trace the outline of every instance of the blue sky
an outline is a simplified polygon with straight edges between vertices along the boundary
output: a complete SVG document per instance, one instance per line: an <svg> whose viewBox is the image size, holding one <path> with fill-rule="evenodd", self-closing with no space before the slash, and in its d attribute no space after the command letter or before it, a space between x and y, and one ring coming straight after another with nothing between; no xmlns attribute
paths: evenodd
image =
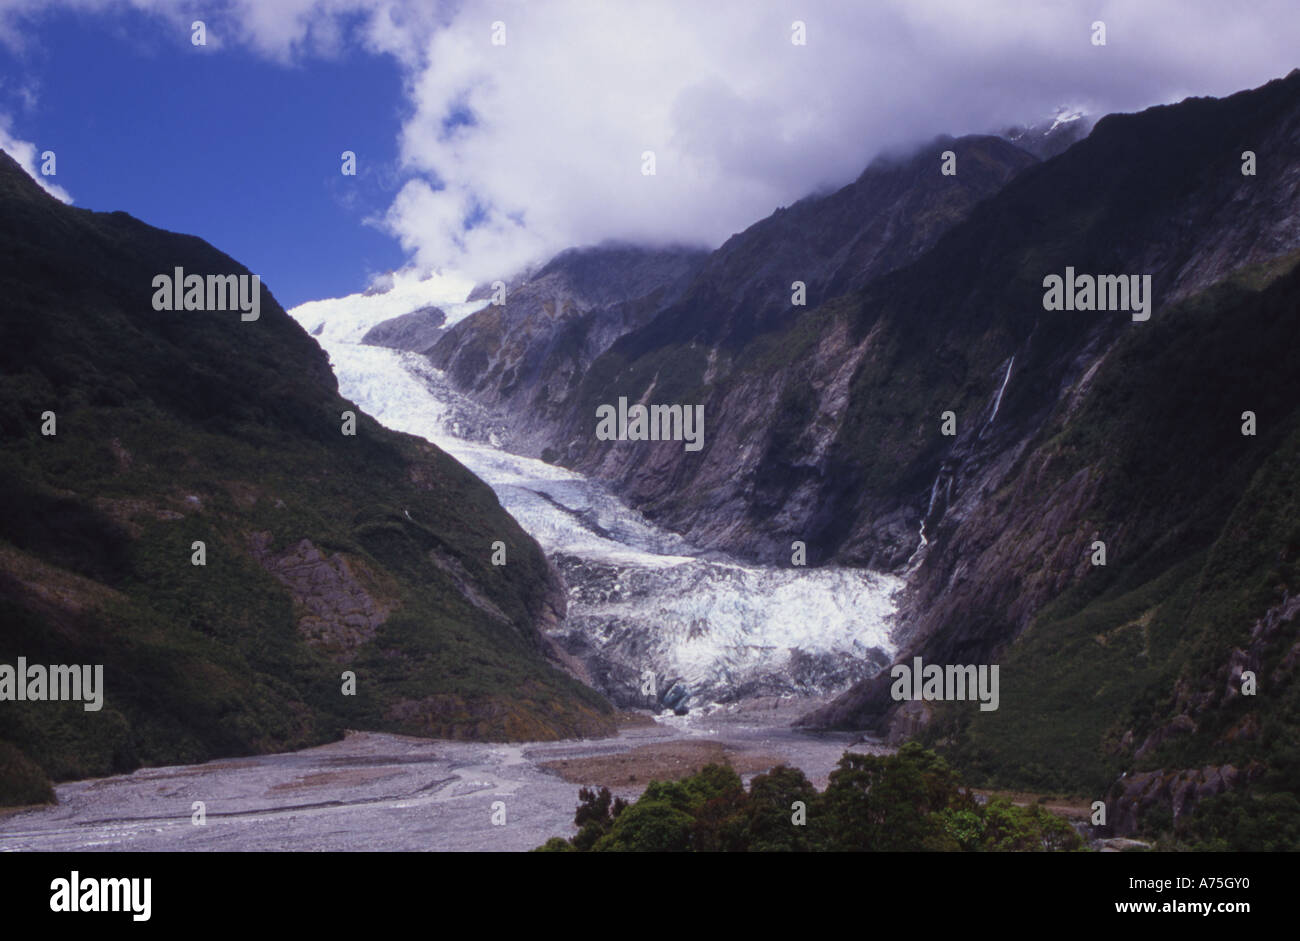
<svg viewBox="0 0 1300 941"><path fill-rule="evenodd" d="M1064 106L1102 114L1253 88L1300 65L1300 7L1292 0L1226 4L1221 0L727 0L550 0L0 0L0 141L28 167L44 149L57 153L58 183L81 208L126 211L153 225L201 236L257 272L285 306L364 290L373 276L396 269L417 277L435 271L477 281L503 279L566 248L607 241L710 246L815 190L847 184L881 152L916 148L942 134L988 133L1049 118ZM189 39L192 19L204 19L210 44L197 49ZM358 154L358 176L339 173L344 149ZM644 152L656 153L656 174L642 173ZM1106 43L1094 42L1097 20L1106 23Z"/></svg>
<svg viewBox="0 0 1300 941"><path fill-rule="evenodd" d="M363 220L385 211L395 195L397 143L404 110L401 75L396 60L350 47L338 57L288 65L269 60L244 47L198 48L170 22L130 9L107 14L61 10L41 16L22 51L0 47L0 110L11 114L11 133L57 155L57 181L81 208L125 211L160 228L199 235L261 275L285 308L309 299L351 293L364 288L370 275L402 266L405 254L395 238ZM347 149L358 154L357 176L342 176L340 154ZM210 31L222 28L219 20L207 21ZM35 94L35 103L25 100L24 88Z"/></svg>

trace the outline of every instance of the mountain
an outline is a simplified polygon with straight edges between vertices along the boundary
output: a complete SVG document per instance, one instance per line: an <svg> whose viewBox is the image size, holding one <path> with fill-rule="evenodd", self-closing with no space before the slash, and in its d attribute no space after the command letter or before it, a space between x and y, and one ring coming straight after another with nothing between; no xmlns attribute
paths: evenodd
<svg viewBox="0 0 1300 941"><path fill-rule="evenodd" d="M1183 311L1209 304L1221 319L1233 316L1243 284L1262 290L1285 273L1300 242L1294 209L1300 177L1292 168L1300 143L1300 72L1225 100L1201 99L1102 120L1084 142L1016 179L911 268L871 286L858 303L858 333L875 332L877 351L855 377L856 394L835 456L847 465L833 476L874 474L890 489L931 478L913 497L929 540L912 584L917 596L907 633L935 656L981 657L1028 628L1037 611L1083 577L1097 586L1085 551L1100 531L1096 490L1112 494L1112 539L1129 537L1123 557L1128 565L1155 565L1157 548L1205 549L1219 517L1197 529L1186 525L1196 495L1186 484L1225 487L1223 462L1257 461L1265 448L1188 455L1187 442L1238 438L1244 399L1276 404L1271 432L1283 427L1290 406L1268 390L1285 385L1289 366L1281 359L1256 372L1254 396L1235 388L1236 370L1194 374L1201 393L1238 406L1235 413L1186 406L1178 421L1149 422L1130 446L1184 483L1172 491L1123 474L1119 437L1094 438L1089 454L1072 453L1071 490L1057 490L1048 472L1062 469L1060 434L1086 429L1092 403L1116 393L1104 383L1128 348L1176 332L1186 362L1200 345L1213 360L1227 347L1210 332L1224 327L1188 320ZM1150 323L1135 323L1127 313L1044 312L1042 278L1069 265L1085 272L1150 272L1156 298ZM1186 363L1148 345L1147 362L1131 366L1169 390L1187 385ZM1240 153L1255 149L1280 156L1256 177L1242 176ZM915 423L921 434L888 434L888 419L901 413L935 418ZM945 408L961 416L954 440L930 432ZM926 377L905 400L888 389L919 375ZM1130 420L1158 402L1149 394L1124 408ZM848 494L836 509L847 516L865 494ZM1023 494L1019 515L1008 516L1007 493ZM1136 506L1148 514L1145 527L1124 521ZM1206 481L1199 475L1213 455L1221 473ZM1191 531L1181 543L1167 538L1170 526ZM998 561L984 554L995 537L1004 555ZM853 554L853 531L839 546L841 558ZM882 466L881 454L910 473ZM1126 570L1113 556L1107 574ZM1170 463L1177 454L1187 455L1187 466ZM1237 473L1247 474L1251 463L1235 463Z"/></svg>
<svg viewBox="0 0 1300 941"><path fill-rule="evenodd" d="M1004 140L990 138L936 139L934 152L908 159L879 158L853 183L837 191L809 197L738 234L713 253L689 249L648 249L616 244L564 251L536 271L526 272L507 285L504 304L488 306L449 329L428 355L459 389L511 419L514 447L566 463L577 463L584 425L573 416L587 414L576 398L592 364L624 338L631 342L648 329L677 339L684 331L735 330L738 336L781 321L788 311L792 280L803 280L810 303L851 289L921 253L945 228L1035 159ZM949 186L936 186L930 178L942 150L954 148L963 169ZM477 286L470 299L488 299L491 285Z"/></svg>
<svg viewBox="0 0 1300 941"><path fill-rule="evenodd" d="M516 444L525 449L539 450L531 433L566 413L577 383L592 363L615 339L645 322L678 297L707 254L701 250L685 248L650 249L614 244L565 251L535 271L528 271L504 284L503 303L489 303L447 330L428 353L431 361L445 372L457 390L470 393L483 405L510 414L519 433ZM492 284L480 284L470 294L469 301L489 301L494 295Z"/></svg>
<svg viewBox="0 0 1300 941"><path fill-rule="evenodd" d="M1096 366L1091 379L1080 378L1006 473L958 474L955 504L934 528L934 548L912 585L919 597L909 647L938 662L999 662L1004 708L980 716L943 704L931 714L893 709L876 684L863 684L811 722L824 725L884 724L904 733L929 719L923 738L956 742L952 753L988 781L1087 791L1108 801L1115 826L1130 832L1160 807L1176 816L1199 799L1250 783L1292 790L1300 761L1300 621L1296 621L1300 550L1300 367L1293 352L1300 341L1300 252L1294 251L1161 309L1149 324L1134 325ZM1105 542L1105 566L1092 565L1096 540ZM1242 680L1248 670L1259 685L1253 696ZM1247 412L1257 424L1254 434L1243 434Z"/></svg>
<svg viewBox="0 0 1300 941"><path fill-rule="evenodd" d="M848 402L847 387L865 347L836 306L867 284L919 258L979 204L1036 163L1033 157L998 137L940 138L906 160L876 160L852 185L777 212L729 240L712 255L681 300L612 345L584 375L576 405L552 435L559 462L614 482L621 492L651 518L683 533L698 545L738 552L765 561L789 560L792 540L806 541L813 565L830 557L818 530L813 482L828 483L818 465ZM706 417L706 441L700 454L684 452L680 442L629 444L599 441L590 432L596 407L623 397L630 401L702 403ZM904 560L913 547L916 525L902 521L871 521L881 552L857 560L885 568ZM806 284L806 306L791 306L793 281ZM956 154L956 176L942 175L942 154Z"/></svg>
<svg viewBox="0 0 1300 941"><path fill-rule="evenodd" d="M921 259L823 312L827 326L845 331L860 351L837 421L826 429L827 398L786 392L790 407L775 414L760 467L770 483L764 515L841 562L896 565L902 558L881 536L903 507L916 530L899 662L1002 664L1002 703L996 712L895 703L887 670L804 720L817 727L869 728L941 742L988 783L1107 795L1118 825L1131 830L1165 810L1175 815L1228 788L1283 779L1297 764L1295 568L1296 321L1300 127L1300 72L1253 91L1102 119L1089 137L1053 160L1025 171L948 233ZM1150 274L1155 297L1150 322L1134 322L1130 314L1044 311L1043 277L1069 267L1085 272ZM1263 699L1240 695L1246 669L1270 685ZM1271 154L1257 176L1242 175L1242 153ZM753 371L747 388L770 387L779 373L770 365ZM773 340L788 371L796 334ZM941 436L940 415L950 409L958 419L955 438ZM1247 410L1267 419L1253 437L1241 434ZM1090 564L1097 539L1107 544L1106 566ZM803 374L814 389L817 372L804 357ZM728 423L724 403L714 421Z"/></svg>
<svg viewBox="0 0 1300 941"><path fill-rule="evenodd" d="M714 252L681 297L593 360L548 444L559 462L607 481L651 518L700 544L786 565L794 542L806 543L808 563L873 567L907 575L909 585L899 616L900 663L1001 664L1001 707L895 702L888 669L802 721L813 727L866 729L939 744L985 783L1105 795L1122 830L1233 792L1272 788L1300 769L1295 519L1297 259L1300 255L1300 74L1299 70L1255 90L1101 118L1089 134L1043 163L1000 138L937 142L908 162L873 168L855 186L894 196L857 204L856 225L834 225L839 198L778 212ZM704 447L688 451L680 441L614 442L595 435L598 406L630 403L701 405L705 419ZM1139 310L1048 310L1045 278L1071 272L1150 279ZM940 175L940 150L957 151L957 176ZM808 285L807 307L790 305L793 280ZM1245 671L1261 684L1255 696L1241 692ZM1105 543L1105 565L1093 564L1098 541ZM1248 151L1257 172L1242 173Z"/></svg>
<svg viewBox="0 0 1300 941"><path fill-rule="evenodd" d="M1089 134L1096 120L1082 109L1062 107L1049 119L1028 125L1019 125L1005 129L999 136L1043 160L1049 159L1063 152Z"/></svg>
<svg viewBox="0 0 1300 941"><path fill-rule="evenodd" d="M450 457L422 440L388 431L357 411L354 436L343 433L347 410L325 354L261 286L259 317L246 321L239 311L154 310L154 278L162 273L249 276L247 269L198 238L164 232L124 214L68 208L44 193L6 154L0 157L0 664L102 664L104 707L86 712L81 702L0 702L0 805L45 799L52 780L312 745L360 728L452 737L534 739L609 732L612 709L600 696L560 671L542 629L564 615L565 594L540 549L501 508L493 492ZM492 565L493 543L505 545L507 565ZM355 695L344 695L345 670L355 675ZM193 564L202 542L206 565Z"/></svg>
<svg viewBox="0 0 1300 941"><path fill-rule="evenodd" d="M748 289L703 270L691 292L645 327L626 335L592 364L558 446L563 462L613 482L647 514L704 544L739 550L770 560L787 559L791 540L806 541L810 560L901 569L920 546L920 526L931 513L943 513L954 467L967 477L991 461L1009 461L1107 350L1134 325L1127 314L1070 315L1043 311L1043 276L1073 267L1082 272L1150 273L1157 307L1205 290L1242 266L1278 257L1298 244L1291 190L1295 78L1223 101L1203 100L1103 119L1089 137L1051 161L1023 169L909 265L875 276L863 289L833 296L777 318L756 305L727 303ZM625 443L598 440L593 433L597 404L640 401L702 403L707 437L701 452L687 452L678 442ZM1240 152L1252 148L1281 155L1256 177L1242 177ZM956 438L940 434L941 415L950 410L960 417ZM940 188L937 155L917 158Z"/></svg>

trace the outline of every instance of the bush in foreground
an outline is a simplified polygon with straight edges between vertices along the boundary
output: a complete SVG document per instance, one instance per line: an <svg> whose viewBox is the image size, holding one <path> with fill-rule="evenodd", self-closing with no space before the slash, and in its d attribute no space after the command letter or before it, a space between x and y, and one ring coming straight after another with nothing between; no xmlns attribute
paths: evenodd
<svg viewBox="0 0 1300 941"><path fill-rule="evenodd" d="M912 742L891 756L844 753L824 792L818 792L799 769L781 766L753 778L747 792L739 776L729 767L710 764L694 775L675 782L653 781L632 805L611 797L609 789L582 789L574 821L580 830L570 841L553 836L538 851L713 852L886 851L1063 851L1081 849L1082 840L1067 822L1034 805L1023 809L1000 797L982 805L940 756Z"/></svg>

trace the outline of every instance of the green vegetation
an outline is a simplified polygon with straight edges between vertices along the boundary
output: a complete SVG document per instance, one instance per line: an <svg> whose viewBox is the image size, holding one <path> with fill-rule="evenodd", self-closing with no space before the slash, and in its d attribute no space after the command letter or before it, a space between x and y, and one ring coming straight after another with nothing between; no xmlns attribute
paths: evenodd
<svg viewBox="0 0 1300 941"><path fill-rule="evenodd" d="M16 747L5 742L0 742L0 806L20 806L54 801L53 794L43 770L28 758Z"/></svg>
<svg viewBox="0 0 1300 941"><path fill-rule="evenodd" d="M611 799L609 790L581 789L575 822L580 831L570 840L553 837L537 851L650 852L959 851L1068 851L1082 848L1082 840L1069 823L1035 804L1022 808L1001 797L980 804L941 757L911 742L894 755L882 757L845 752L824 791L819 793L798 769L782 766L754 777L747 792L739 776L728 766L708 765L695 775L676 782L652 782L633 804Z"/></svg>
<svg viewBox="0 0 1300 941"><path fill-rule="evenodd" d="M618 343L591 367L583 388L598 402L614 388L644 389L681 354L680 388L711 377L693 396L708 403L714 429L733 419L762 455L753 472L730 488L695 488L684 457L671 476L673 494L646 497L646 504L680 521L744 502L746 534L756 542L787 525L823 559L846 564L900 564L899 517L924 505L941 466L954 481L960 513L940 505L925 531L931 547L914 579L910 634L938 657L1000 663L1003 699L996 713L939 703L925 737L976 785L1104 796L1120 773L1232 765L1250 779L1232 799L1206 804L1283 822L1289 789L1274 772L1300 739L1299 618L1279 619L1300 588L1300 317L1300 273L1289 232L1284 159L1246 184L1226 156L1282 135L1298 113L1300 72L1250 92L1103 118L1087 139L1049 162L1023 169L910 263L837 298L818 298L810 310L763 318L727 298L784 297L765 276L761 243L732 242L735 269L753 272L715 298L699 291ZM1044 312L1042 278L1069 267L1081 273L1152 273L1157 311L1148 322L1133 322L1126 312ZM881 683L854 689L813 721L857 729L879 720L893 705ZM860 352L841 416L828 420L824 382ZM1015 368L993 428L980 429L1012 354ZM1091 567L1084 551L1095 538L1107 544L1107 566ZM956 439L938 435L939 416L950 409L959 417ZM1256 674L1257 695L1242 697L1233 669ZM723 412L760 395L762 416ZM772 239L792 235L778 214L766 224ZM829 216L808 228L835 243ZM1246 411L1255 415L1257 434L1241 434Z"/></svg>
<svg viewBox="0 0 1300 941"><path fill-rule="evenodd" d="M247 271L198 239L155 230L121 213L103 214L65 207L45 195L6 157L0 156L0 647L0 663L104 664L104 710L86 713L80 703L0 702L0 805L49 798L46 781L122 772L146 764L184 762L322 744L353 728L453 737L522 740L609 732L612 707L546 661L538 626L562 600L541 550L500 507L492 491L439 449L359 415L355 438L339 433L344 401L320 348L264 293L258 322L241 322L238 313L153 311L151 278L176 266L197 274ZM294 589L285 570L298 550L322 556L311 587ZM489 564L494 540L506 542L508 566ZM356 696L340 694L345 669L357 673ZM57 415L57 435L41 435L42 412ZM206 566L191 565L193 542L206 543Z"/></svg>
<svg viewBox="0 0 1300 941"><path fill-rule="evenodd" d="M1300 846L1300 800L1293 791L1276 791L1261 795L1229 793L1210 798L1200 803L1189 817L1179 820L1171 837L1161 841L1156 848L1214 852L1267 852L1296 851Z"/></svg>
<svg viewBox="0 0 1300 941"><path fill-rule="evenodd" d="M1254 270L1168 310L1146 330L1133 332L1099 370L1090 393L1075 413L1047 430L1044 449L1053 454L1044 490L1086 468L1102 482L1087 511L1090 528L1108 535L1109 565L1093 569L1041 610L1031 626L1002 656L1003 703L998 712L973 718L968 711L944 706L926 741L952 740L945 753L981 785L1082 790L1101 795L1120 772L1259 762L1272 769L1294 748L1300 723L1300 691L1286 662L1295 637L1293 621L1268 636L1255 633L1256 623L1300 586L1300 499L1294 471L1300 460L1300 377L1292 355L1300 336L1294 312L1300 282L1291 262L1271 265L1271 285ZM1233 648L1250 653L1261 688L1255 697L1225 695L1227 663ZM1153 733L1180 713L1193 716L1195 730L1160 741L1138 756L1134 752ZM1244 807L1269 807L1267 794L1295 788L1271 777L1254 789L1260 801L1245 800ZM1248 409L1258 416L1258 434L1243 437L1241 413Z"/></svg>

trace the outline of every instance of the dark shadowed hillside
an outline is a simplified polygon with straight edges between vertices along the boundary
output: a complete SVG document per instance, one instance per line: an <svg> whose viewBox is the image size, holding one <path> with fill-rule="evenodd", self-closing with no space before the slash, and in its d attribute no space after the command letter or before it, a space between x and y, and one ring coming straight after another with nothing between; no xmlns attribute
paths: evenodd
<svg viewBox="0 0 1300 941"><path fill-rule="evenodd" d="M45 780L104 774L151 763L195 762L219 756L297 747L329 740L347 726L454 737L533 739L609 730L610 708L600 697L551 666L540 629L564 614L564 597L540 549L503 510L490 489L431 444L385 430L360 413L355 437L341 434L343 401L324 353L262 288L260 320L243 322L238 311L154 311L151 282L159 273L248 274L245 268L197 238L157 230L126 215L69 208L43 193L6 154L0 158L0 641L1 663L104 665L104 707L89 713L78 703L0 702L0 805L46 797ZM507 547L508 565L491 565L491 544L500 539ZM356 696L342 696L344 670L356 674ZM206 543L206 566L192 565L193 542ZM42 435L44 412L55 414L56 434Z"/></svg>
<svg viewBox="0 0 1300 941"><path fill-rule="evenodd" d="M786 565L794 541L806 542L809 564L863 565L907 574L910 584L900 623L901 660L1004 664L1002 703L995 713L894 703L887 673L859 684L805 721L816 726L875 729L897 738L924 733L995 783L1104 793L1121 772L1131 772L1111 795L1122 828L1134 829L1137 814L1260 785L1292 768L1297 748L1295 506L1297 283L1294 270L1300 239L1300 71L1249 92L1104 117L1086 137L1042 163L994 137L937 142L910 163L871 168L856 185L875 202L854 201L853 189L779 211L713 253L680 299L594 359L550 445L563 463L609 481L647 515L703 544ZM679 442L602 442L593 433L598 404L629 402L703 404L706 428L704 449L687 452ZM1134 320L1131 310L1045 310L1044 276L1087 273L1151 276L1150 320ZM1253 698L1240 694L1243 670L1268 680ZM791 306L792 280L808 283L808 307ZM957 150L957 176L939 174L944 149ZM1089 561L1096 540L1107 543L1106 566ZM1241 173L1247 150L1259 161L1254 176ZM1257 416L1256 434L1241 433L1246 411ZM947 411L955 417L955 435L940 431Z"/></svg>

